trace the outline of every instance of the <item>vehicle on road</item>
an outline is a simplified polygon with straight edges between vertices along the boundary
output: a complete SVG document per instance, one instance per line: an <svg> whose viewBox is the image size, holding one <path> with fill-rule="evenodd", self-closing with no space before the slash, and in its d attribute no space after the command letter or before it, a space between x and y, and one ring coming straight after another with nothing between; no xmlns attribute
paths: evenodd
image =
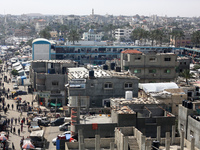
<svg viewBox="0 0 200 150"><path fill-rule="evenodd" d="M13 89L19 89L17 84L14 84L13 87Z"/></svg>
<svg viewBox="0 0 200 150"><path fill-rule="evenodd" d="M27 92L26 91L18 90L14 93L14 96L23 95L27 95Z"/></svg>
<svg viewBox="0 0 200 150"><path fill-rule="evenodd" d="M52 144L55 145L56 145L56 140L59 139L64 139L69 140L71 137L71 131L67 131L59 135L55 138L52 140Z"/></svg>
<svg viewBox="0 0 200 150"><path fill-rule="evenodd" d="M17 79L16 78L12 78L11 81L12 83L16 83L17 81Z"/></svg>
<svg viewBox="0 0 200 150"><path fill-rule="evenodd" d="M37 121L39 126L41 125L42 126L48 126L50 122L50 119L49 121L47 117L41 117L43 118L37 117L36 117L32 119L34 120L32 121Z"/></svg>
<svg viewBox="0 0 200 150"><path fill-rule="evenodd" d="M33 131L31 132L29 138L30 136L31 141L33 142L35 147L38 148L45 148L46 146L47 141L44 137L44 130L36 130L38 131Z"/></svg>
<svg viewBox="0 0 200 150"><path fill-rule="evenodd" d="M68 130L68 126L70 126L70 122L67 122L59 126L59 130L62 131L67 131Z"/></svg>
<svg viewBox="0 0 200 150"><path fill-rule="evenodd" d="M61 125L65 122L65 118L63 117L59 118L58 118L50 123L52 127L53 126L57 126Z"/></svg>

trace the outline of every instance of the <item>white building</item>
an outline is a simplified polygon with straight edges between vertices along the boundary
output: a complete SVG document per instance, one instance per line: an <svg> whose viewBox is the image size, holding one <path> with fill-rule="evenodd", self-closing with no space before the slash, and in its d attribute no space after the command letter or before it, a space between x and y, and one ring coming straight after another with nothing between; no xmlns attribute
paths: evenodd
<svg viewBox="0 0 200 150"><path fill-rule="evenodd" d="M117 28L119 29L115 29L115 38L118 40L122 39L129 40L130 40L130 36L132 31L134 30L132 29L127 29L129 28L123 29Z"/></svg>
<svg viewBox="0 0 200 150"><path fill-rule="evenodd" d="M95 33L93 29L91 29L87 32L84 32L83 35L83 40L86 41L101 41L102 37L103 37L103 33L102 32L98 33Z"/></svg>

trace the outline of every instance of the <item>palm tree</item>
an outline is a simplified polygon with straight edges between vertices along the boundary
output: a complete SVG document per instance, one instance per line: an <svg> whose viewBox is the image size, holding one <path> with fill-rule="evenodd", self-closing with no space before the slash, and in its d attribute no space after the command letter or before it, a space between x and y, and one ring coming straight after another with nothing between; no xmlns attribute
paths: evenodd
<svg viewBox="0 0 200 150"><path fill-rule="evenodd" d="M76 29L74 29L70 30L70 32L68 34L68 40L69 42L73 42L73 46L75 43L76 40L78 42L80 38L80 34L79 33Z"/></svg>
<svg viewBox="0 0 200 150"><path fill-rule="evenodd" d="M61 34L63 35L64 43L66 39L66 33L68 29L68 26L66 25L61 25L60 28Z"/></svg>
<svg viewBox="0 0 200 150"><path fill-rule="evenodd" d="M130 39L134 41L137 40L139 40L141 44L142 39L147 38L147 33L144 29L140 28L137 28L133 30L131 34Z"/></svg>
<svg viewBox="0 0 200 150"><path fill-rule="evenodd" d="M176 40L175 41L175 46L178 46L176 45L177 43L177 39L182 40L180 39L184 37L184 32L181 30L173 30L171 33L172 39Z"/></svg>
<svg viewBox="0 0 200 150"><path fill-rule="evenodd" d="M194 73L190 73L190 70L187 69L185 70L184 71L180 73L180 77L181 76L186 79L186 82L188 86L188 79L192 78L194 75Z"/></svg>
<svg viewBox="0 0 200 150"><path fill-rule="evenodd" d="M41 31L40 32L39 34L41 38L44 38L49 39L51 37L50 32L45 29Z"/></svg>
<svg viewBox="0 0 200 150"><path fill-rule="evenodd" d="M197 32L193 32L192 35L191 39L193 44L198 45L200 44L200 31L195 31Z"/></svg>

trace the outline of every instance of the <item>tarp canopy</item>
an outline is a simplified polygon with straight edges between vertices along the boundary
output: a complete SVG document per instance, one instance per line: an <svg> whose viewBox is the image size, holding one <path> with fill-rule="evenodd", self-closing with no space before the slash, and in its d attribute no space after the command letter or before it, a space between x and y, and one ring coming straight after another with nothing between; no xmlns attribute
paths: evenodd
<svg viewBox="0 0 200 150"><path fill-rule="evenodd" d="M177 84L173 82L169 82L171 83L145 83L143 84L139 83L139 88L143 90L147 93L154 92L160 92L166 89L175 89L179 88Z"/></svg>
<svg viewBox="0 0 200 150"><path fill-rule="evenodd" d="M56 104L54 103L50 103L51 106L56 106ZM57 106L61 106L61 104L59 103L57 103Z"/></svg>
<svg viewBox="0 0 200 150"><path fill-rule="evenodd" d="M44 134L44 130L39 130L37 131L32 131L30 135L30 137L36 137L34 136L42 137Z"/></svg>

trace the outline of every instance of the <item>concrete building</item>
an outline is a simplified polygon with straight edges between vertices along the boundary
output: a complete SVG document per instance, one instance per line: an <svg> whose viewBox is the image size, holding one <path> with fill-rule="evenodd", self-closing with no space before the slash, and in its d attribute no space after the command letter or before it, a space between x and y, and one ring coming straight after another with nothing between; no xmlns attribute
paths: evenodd
<svg viewBox="0 0 200 150"><path fill-rule="evenodd" d="M121 53L121 68L124 70L128 70L132 73L133 73L138 77L140 78L140 82L142 83L159 82L167 82L174 81L178 74L176 72L176 67L178 67L177 57L178 56L172 53L158 53L150 54L152 53L145 54L139 51L135 50L126 50L122 52Z"/></svg>
<svg viewBox="0 0 200 150"><path fill-rule="evenodd" d="M47 24L46 20L42 19L41 19L37 21L35 27L35 31L39 33L40 31L44 29L47 25Z"/></svg>
<svg viewBox="0 0 200 150"><path fill-rule="evenodd" d="M179 64L179 65L177 69L179 70L176 70L180 73L184 71L182 70L189 70L190 68L191 58L189 57L178 57L177 60Z"/></svg>
<svg viewBox="0 0 200 150"><path fill-rule="evenodd" d="M84 32L83 34L83 38L81 38L85 41L101 41L102 37L103 37L103 33L102 32L98 33L95 33L93 29L91 29L87 32Z"/></svg>
<svg viewBox="0 0 200 150"><path fill-rule="evenodd" d="M67 104L66 97L67 97L65 91L65 84L67 84L68 83L67 68L72 67L76 67L77 63L73 61L68 60L64 61L56 60L58 61L46 60L36 60L38 61L33 61L31 62L30 75L30 81L35 92L37 92L38 96L39 103L47 107L50 103L53 107L54 104L66 105Z"/></svg>
<svg viewBox="0 0 200 150"><path fill-rule="evenodd" d="M187 144L189 142L194 142L194 144L199 150L200 148L200 128L200 103L198 100L197 102L183 101L182 105L179 105L179 109L178 124L178 128L180 135L184 137L185 138L184 143L185 144Z"/></svg>
<svg viewBox="0 0 200 150"><path fill-rule="evenodd" d="M89 69L84 68L80 67L82 68L69 68L68 71L68 78L69 82L68 89L69 99L69 103L70 107L77 107L77 103L78 99L81 99L81 107L86 107L84 108L93 107L103 107L104 105L104 101L102 100L112 97L124 97L126 91L132 91L132 96L137 97L138 93L138 79L136 76L132 75L127 72L118 72L106 70L102 70L98 68L91 70L91 68Z"/></svg>
<svg viewBox="0 0 200 150"><path fill-rule="evenodd" d="M119 29L115 29L115 33L114 34L116 39L118 40L122 40L122 39L126 40L130 40L130 36L133 30L133 29L124 28L126 29L117 28Z"/></svg>
<svg viewBox="0 0 200 150"><path fill-rule="evenodd" d="M182 103L183 100L187 100L187 93L185 93L183 89L179 88L177 84L172 82L168 83L149 83L139 84L139 92L138 97L147 98L151 97L154 98L162 103L166 105L166 110L170 112L177 117L178 115L178 105Z"/></svg>

